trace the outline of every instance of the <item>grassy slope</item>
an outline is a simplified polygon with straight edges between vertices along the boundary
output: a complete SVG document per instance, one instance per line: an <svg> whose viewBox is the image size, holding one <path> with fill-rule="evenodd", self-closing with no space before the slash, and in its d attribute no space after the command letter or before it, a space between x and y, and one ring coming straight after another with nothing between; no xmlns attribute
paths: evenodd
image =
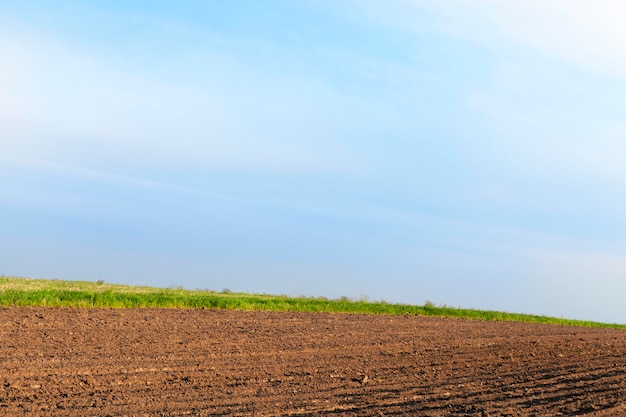
<svg viewBox="0 0 626 417"><path fill-rule="evenodd" d="M30 279L0 276L0 306L30 306L131 308L136 307L183 308L206 308L252 310L328 312L382 314L412 314L486 320L504 320L593 327L608 327L626 329L626 325L618 325L538 316L445 307L421 306L380 302L358 301L346 299L332 300L321 298L293 298L281 296L234 293L203 290L164 289L149 287L140 287L90 282Z"/></svg>

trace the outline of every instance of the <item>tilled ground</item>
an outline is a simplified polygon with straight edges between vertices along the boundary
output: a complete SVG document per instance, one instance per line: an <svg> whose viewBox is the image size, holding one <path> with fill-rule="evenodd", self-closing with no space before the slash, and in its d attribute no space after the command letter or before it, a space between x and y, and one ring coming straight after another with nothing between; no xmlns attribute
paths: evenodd
<svg viewBox="0 0 626 417"><path fill-rule="evenodd" d="M335 415L380 416L405 415L428 416L626 416L626 332L620 331L502 322L487 322L408 316L386 316L310 313L245 312L204 310L0 308L0 415L5 416L211 416L215 415L304 416Z"/></svg>

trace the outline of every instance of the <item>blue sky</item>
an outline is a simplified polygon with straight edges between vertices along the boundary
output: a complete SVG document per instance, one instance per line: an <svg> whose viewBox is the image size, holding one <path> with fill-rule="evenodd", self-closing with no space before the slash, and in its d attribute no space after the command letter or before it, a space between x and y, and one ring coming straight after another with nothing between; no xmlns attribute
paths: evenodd
<svg viewBox="0 0 626 417"><path fill-rule="evenodd" d="M427 300L443 304L625 323L626 257L626 140L626 30L620 21L626 9L619 1L421 1L417 0L269 1L143 1L0 2L0 211L0 274L70 279L300 295L349 296L420 304Z"/></svg>

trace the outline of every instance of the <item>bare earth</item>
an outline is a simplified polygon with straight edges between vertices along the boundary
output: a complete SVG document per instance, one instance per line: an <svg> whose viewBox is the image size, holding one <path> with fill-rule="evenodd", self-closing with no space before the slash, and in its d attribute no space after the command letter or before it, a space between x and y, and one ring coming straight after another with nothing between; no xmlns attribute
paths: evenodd
<svg viewBox="0 0 626 417"><path fill-rule="evenodd" d="M620 331L502 322L486 322L409 316L394 316L158 309L117 310L113 309L0 308L0 416L211 416L215 415L302 416L335 415L376 416L410 415L423 416L626 416L626 332Z"/></svg>

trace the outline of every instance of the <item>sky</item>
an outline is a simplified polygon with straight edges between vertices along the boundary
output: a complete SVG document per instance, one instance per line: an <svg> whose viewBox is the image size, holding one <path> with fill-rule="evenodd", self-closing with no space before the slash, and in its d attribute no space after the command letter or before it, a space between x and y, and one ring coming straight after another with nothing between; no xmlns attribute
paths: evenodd
<svg viewBox="0 0 626 417"><path fill-rule="evenodd" d="M424 302L626 324L626 138L626 4L617 0L509 0L336 0L233 0L0 1L0 274L117 283L295 295L360 298L417 304Z"/></svg>

